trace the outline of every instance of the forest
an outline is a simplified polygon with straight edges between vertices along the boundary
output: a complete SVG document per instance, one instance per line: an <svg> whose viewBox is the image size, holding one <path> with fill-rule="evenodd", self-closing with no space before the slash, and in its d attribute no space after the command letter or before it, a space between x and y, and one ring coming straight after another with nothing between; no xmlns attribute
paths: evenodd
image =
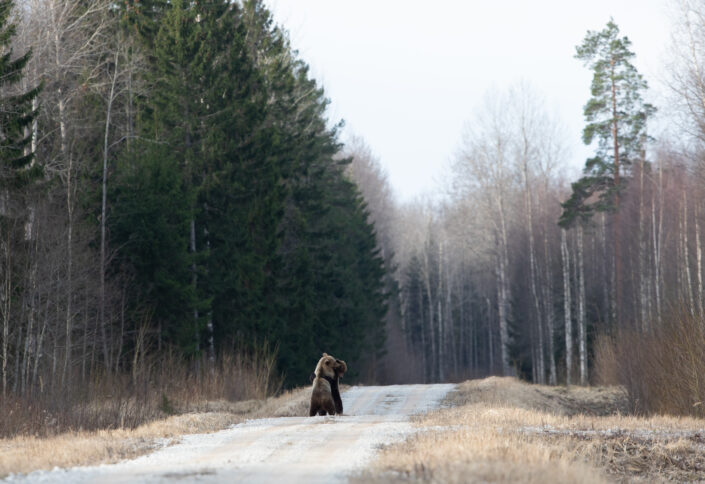
<svg viewBox="0 0 705 484"><path fill-rule="evenodd" d="M574 95L585 98L583 142L595 150L579 177L568 173L567 136L540 93L526 83L487 93L485 103L469 116L442 197L400 204L372 147L359 137L343 143L343 122L329 118L326 94L262 0L191 2L179 0L1 0L0 5L0 352L3 406L19 408L28 401L67 406L119 387L129 394L159 387L164 409L169 407L166 389L186 383L228 398L254 397L247 385L255 385L263 395L306 383L317 358L325 351L348 361L350 382L390 383L454 381L490 375L511 375L543 384L622 383L646 411L664 404L657 388L680 385L686 397L677 403L688 414L690 398L705 391L687 375L705 372L705 288L703 284L705 93L705 6L681 1L675 9L683 19L668 72L675 129L649 129L656 110L648 101L648 85L634 65L631 43L613 20L586 33L574 56L593 74L591 91ZM682 367L683 382L668 372Z"/></svg>
<svg viewBox="0 0 705 484"><path fill-rule="evenodd" d="M176 1L33 1L2 2L3 140L1 218L2 395L26 395L70 392L107 375L131 375L134 383L165 362L182 362L196 373L215 367L225 354L276 355L276 367L288 385L308 381L312 358L324 351L343 355L358 369L364 356L381 354L384 337L382 322L386 309L385 268L364 203L354 183L344 173L349 161L340 155L339 125L327 121L325 96L261 1L195 3Z"/></svg>

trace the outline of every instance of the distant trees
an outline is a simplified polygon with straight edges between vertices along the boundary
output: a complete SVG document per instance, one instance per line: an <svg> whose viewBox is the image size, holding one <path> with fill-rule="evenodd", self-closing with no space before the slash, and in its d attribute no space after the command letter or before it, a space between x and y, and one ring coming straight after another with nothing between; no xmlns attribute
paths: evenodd
<svg viewBox="0 0 705 484"><path fill-rule="evenodd" d="M646 124L655 111L644 99L647 84L634 67L631 45L611 20L602 31L589 32L575 55L593 70L592 96L585 107L584 142L595 145L595 156L587 161L582 177L568 188L561 169L567 156L562 146L565 135L544 111L541 97L520 85L509 92L491 92L470 125L454 163L449 198L440 204L415 204L397 209L404 238L397 243L403 322L409 345L418 350L425 370L416 377L431 382L455 375L516 374L539 383L588 383L594 368L595 338L628 329L637 337L662 327L663 313L676 305L701 318L705 304L703 254L702 125L702 74L704 38L703 7L700 2L678 2L682 27L676 38L671 75L674 106L681 107L677 137L665 133L658 144L647 134Z"/></svg>

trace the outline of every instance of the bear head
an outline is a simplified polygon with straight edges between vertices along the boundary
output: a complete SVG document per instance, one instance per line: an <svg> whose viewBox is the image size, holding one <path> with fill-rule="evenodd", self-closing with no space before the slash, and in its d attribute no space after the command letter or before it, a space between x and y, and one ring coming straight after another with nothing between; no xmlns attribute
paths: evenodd
<svg viewBox="0 0 705 484"><path fill-rule="evenodd" d="M345 362L343 360L337 359L336 358L336 362L334 366L334 370L336 375L336 377L342 377L347 370L347 366Z"/></svg>
<svg viewBox="0 0 705 484"><path fill-rule="evenodd" d="M339 365L337 363L335 358L331 356L324 352L318 363L314 372L316 377L321 378L326 378L324 377L332 378L336 378L336 369Z"/></svg>

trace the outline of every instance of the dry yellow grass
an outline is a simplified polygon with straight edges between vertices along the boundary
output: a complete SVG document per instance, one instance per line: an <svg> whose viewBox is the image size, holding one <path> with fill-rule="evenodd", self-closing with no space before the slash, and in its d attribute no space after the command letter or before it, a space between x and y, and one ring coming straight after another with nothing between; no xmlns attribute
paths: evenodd
<svg viewBox="0 0 705 484"><path fill-rule="evenodd" d="M22 473L59 467L111 463L145 454L164 445L176 443L181 435L197 433L207 433L221 430L249 418L306 415L309 394L303 387L265 400L251 400L240 402L229 402L225 401L205 402L192 406L189 413L169 417L140 426L135 429L108 430L88 432L71 432L47 438L24 436L0 440L0 479L12 473Z"/></svg>
<svg viewBox="0 0 705 484"><path fill-rule="evenodd" d="M623 392L616 388L547 387L522 383L514 378L494 378L465 382L448 399L447 404L453 406L416 418L420 431L405 442L385 448L371 469L357 478L363 482L465 482L576 483L626 482L691 481L705 478L705 421L691 418L666 417L641 418L624 415L626 400Z"/></svg>

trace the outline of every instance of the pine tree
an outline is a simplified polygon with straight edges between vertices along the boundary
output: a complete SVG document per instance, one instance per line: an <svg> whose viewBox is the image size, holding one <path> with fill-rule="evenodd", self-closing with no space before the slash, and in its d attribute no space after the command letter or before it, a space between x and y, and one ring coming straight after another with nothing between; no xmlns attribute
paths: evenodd
<svg viewBox="0 0 705 484"><path fill-rule="evenodd" d="M583 132L583 141L587 146L597 140L596 155L586 161L583 178L572 184L572 196L562 204L563 210L559 223L563 227L586 222L597 212L614 213L613 225L614 229L615 306L618 312L621 304L620 224L619 215L620 195L630 174L630 167L638 158L647 138L646 125L648 118L655 111L654 107L642 100L642 93L647 87L647 83L631 62L635 55L630 49L631 43L627 37L620 37L619 27L611 19L603 30L598 32L589 31L582 43L576 49L576 58L583 61L593 72L591 88L591 97L584 108L584 115L587 123Z"/></svg>

